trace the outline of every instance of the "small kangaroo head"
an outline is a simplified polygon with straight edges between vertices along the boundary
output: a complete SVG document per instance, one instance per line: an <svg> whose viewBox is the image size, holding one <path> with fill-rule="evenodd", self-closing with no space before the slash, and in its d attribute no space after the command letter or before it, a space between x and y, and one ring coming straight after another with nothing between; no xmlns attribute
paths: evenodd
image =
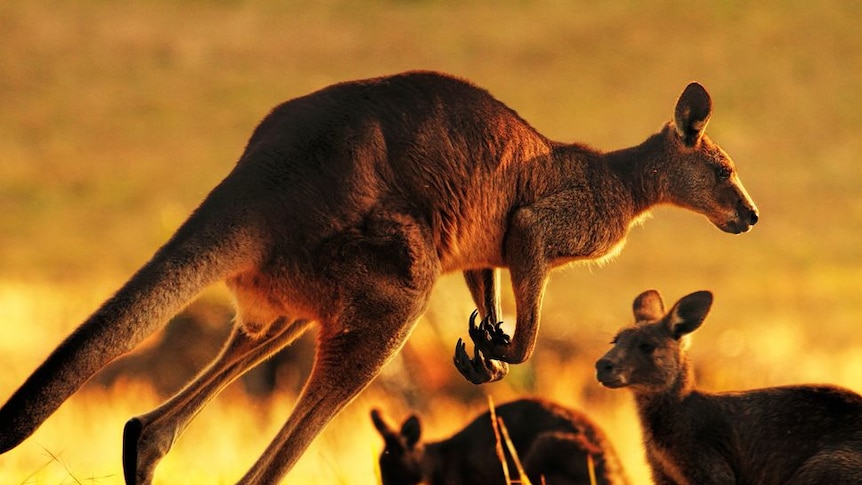
<svg viewBox="0 0 862 485"><path fill-rule="evenodd" d="M666 183L664 196L670 203L693 210L704 215L717 227L723 231L736 234L748 231L758 220L758 210L739 179L734 163L726 153L704 133L712 112L711 98L702 85L693 82L686 87L676 104L673 121L666 126L663 132L671 151L665 158L671 165Z"/></svg>
<svg viewBox="0 0 862 485"><path fill-rule="evenodd" d="M421 425L419 419L415 415L408 418L403 423L400 430L396 430L387 423L378 409L373 409L370 414L375 427L384 439L385 446L379 458L382 485L412 485L421 483L423 479L422 472L422 466L423 446L419 441L421 433Z"/></svg>
<svg viewBox="0 0 862 485"><path fill-rule="evenodd" d="M612 341L613 347L596 363L597 377L600 383L609 388L631 387L637 393L655 393L666 392L678 383L685 383L689 380L687 359L683 337L700 327L712 304L712 294L707 291L695 292L681 299L666 313L662 299L657 290L649 290L636 297L633 307L636 324L622 329Z"/></svg>

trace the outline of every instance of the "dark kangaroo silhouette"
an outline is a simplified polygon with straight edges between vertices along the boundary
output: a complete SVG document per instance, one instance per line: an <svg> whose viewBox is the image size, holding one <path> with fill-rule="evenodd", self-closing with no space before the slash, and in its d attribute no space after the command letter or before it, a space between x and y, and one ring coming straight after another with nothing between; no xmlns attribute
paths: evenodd
<svg viewBox="0 0 862 485"><path fill-rule="evenodd" d="M693 82L681 93L672 122L638 146L606 153L582 145L551 142L486 91L462 80L431 72L410 73L334 85L277 106L256 128L235 167L170 239L123 287L56 348L0 410L0 451L11 449L27 437L96 371L158 329L206 286L223 278L235 296L236 324L219 357L191 383L157 409L129 420L124 430L123 463L127 484L149 484L157 464L199 410L228 383L292 341L312 324L318 325L318 350L313 369L289 419L240 483L273 484L286 474L316 435L378 374L380 368L404 343L426 306L434 282L443 272L462 271L484 322L469 333L478 344L472 361L460 343L455 357L460 371L476 383L502 378L509 363L524 362L534 350L543 291L550 269L567 262L603 258L619 249L631 224L656 204L671 204L699 212L725 232L742 233L758 220L758 211L743 188L730 158L703 133L713 106L704 88ZM510 269L518 311L512 341L498 330L499 268Z"/></svg>
<svg viewBox="0 0 862 485"><path fill-rule="evenodd" d="M633 392L645 438L646 454L656 485L725 485L741 484L764 485L846 485L862 483L862 396L842 388L825 385L786 386L716 394L695 390L691 367L682 339L702 325L712 303L712 294L705 291L693 293L681 299L666 313L659 293L651 289L638 296L634 303L635 325L622 329L614 340L614 347L596 363L598 381L610 388L628 387Z"/></svg>
<svg viewBox="0 0 862 485"><path fill-rule="evenodd" d="M495 415L502 419L531 483L553 485L591 485L588 456L592 458L596 485L624 485L628 483L616 453L598 425L583 413L548 401L537 399L523 399L496 406ZM482 414L450 438L434 442L422 442L421 437L421 421L414 415L407 418L397 430L386 421L379 410L375 409L371 413L372 421L384 440L385 446L379 458L379 463L383 485L439 485L506 484L502 466L495 449L497 441L492 425L489 411ZM507 453L508 467L513 477L518 478L515 468Z"/></svg>

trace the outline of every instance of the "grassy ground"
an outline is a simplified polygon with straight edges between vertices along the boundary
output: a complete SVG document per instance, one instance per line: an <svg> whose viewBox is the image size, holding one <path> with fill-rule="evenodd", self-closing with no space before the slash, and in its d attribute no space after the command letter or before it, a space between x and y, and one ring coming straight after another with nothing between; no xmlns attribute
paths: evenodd
<svg viewBox="0 0 862 485"><path fill-rule="evenodd" d="M862 313L861 282L862 180L858 159L862 149L862 39L857 33L862 7L855 2L722 2L696 6L683 2L598 3L553 1L457 2L396 1L362 4L343 2L59 2L13 0L0 4L0 295L0 400L9 395L51 348L145 261L234 163L255 123L276 103L338 81L419 68L441 70L464 76L487 88L551 137L611 149L638 143L669 118L676 97L689 80L700 80L712 93L716 108L709 132L734 158L747 188L761 208L762 221L751 233L736 238L720 233L701 217L661 208L646 226L635 230L620 258L604 268L577 267L556 272L548 289L537 356L503 382L474 389L451 367L450 354L472 308L459 276L446 277L437 287L430 309L400 358L387 368L385 378L352 404L309 449L291 476L291 483L368 483L374 480L373 456L382 447L366 415L373 404L383 407L396 420L414 408L422 411L429 437L444 437L485 406L485 393L499 403L526 394L543 395L586 410L607 429L637 484L647 482L633 410L625 391L607 391L595 385L591 368L617 326L630 322L630 301L645 288L658 287L670 301L699 288L716 293L715 311L695 339L693 353L704 388L732 389L799 382L834 382L862 391L862 339L857 330ZM121 483L119 436L125 418L153 408L159 400L143 385L132 383L78 394L21 447L0 457L2 483ZM158 470L157 482L232 483L250 465L285 418L295 397L289 392L261 404L232 390L200 416Z"/></svg>

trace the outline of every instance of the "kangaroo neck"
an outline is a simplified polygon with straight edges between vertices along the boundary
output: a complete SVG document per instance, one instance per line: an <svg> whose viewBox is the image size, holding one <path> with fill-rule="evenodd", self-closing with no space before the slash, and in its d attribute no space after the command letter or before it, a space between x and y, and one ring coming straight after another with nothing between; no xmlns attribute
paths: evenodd
<svg viewBox="0 0 862 485"><path fill-rule="evenodd" d="M564 180L568 177L577 177L577 184L588 183L593 186L600 180L599 186L604 194L621 199L631 207L632 217L636 217L654 206L665 202L666 174L667 170L664 166L664 131L651 136L639 145L603 153L578 144L558 144L554 149L554 161L562 172L560 179Z"/></svg>
<svg viewBox="0 0 862 485"><path fill-rule="evenodd" d="M639 145L610 152L605 155L605 159L608 166L615 174L631 195L635 209L638 213L648 210L653 206L667 202L666 198L667 188L668 158L664 149L667 127L662 132L652 135Z"/></svg>
<svg viewBox="0 0 862 485"><path fill-rule="evenodd" d="M686 399L690 397L694 391L693 376L689 368L688 361L681 362L683 368L669 387L659 391L635 389L635 401L644 432L648 438L661 444L665 442L665 436L670 441L673 435L672 431L679 423L684 414L683 409Z"/></svg>

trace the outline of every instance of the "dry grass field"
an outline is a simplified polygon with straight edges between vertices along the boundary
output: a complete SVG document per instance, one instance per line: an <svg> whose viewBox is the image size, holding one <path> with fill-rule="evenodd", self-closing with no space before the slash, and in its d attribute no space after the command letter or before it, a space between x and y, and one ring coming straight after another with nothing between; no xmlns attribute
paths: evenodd
<svg viewBox="0 0 862 485"><path fill-rule="evenodd" d="M498 403L524 395L539 395L585 410L607 430L636 484L649 483L629 393L602 389L594 380L593 365L618 327L630 322L630 301L645 288L659 288L670 301L697 289L711 289L717 298L711 316L695 337L692 350L701 387L718 390L807 382L832 382L862 392L862 37L862 4L846 1L687 2L489 1L234 1L140 2L13 0L0 3L0 400L5 400L50 350L142 264L233 165L254 125L277 103L339 81L419 68L445 71L471 79L487 89L552 138L612 149L639 143L669 118L676 98L690 79L708 87L716 107L708 132L734 157L745 185L761 209L761 221L749 235L723 234L702 217L662 208L642 227L634 230L623 253L607 267L576 266L555 272L549 284L536 355L501 382L479 387L466 383L450 362L456 340L465 336L472 305L460 275L446 276L437 286L429 309L401 355L386 368L383 376L341 414L306 452L286 483L375 484L375 458L382 445L367 415L373 405L399 421L413 409L423 415L428 439L445 437L486 407L488 394ZM33 437L0 458L0 484L121 484L120 437L125 419L153 408L160 398L149 383L127 375L109 386L92 384L69 400ZM198 417L157 470L156 483L234 483L254 461L287 416L296 396L293 384L266 399L251 397L233 385ZM217 286L205 293L205 302L225 302L225 290ZM512 322L512 299L505 289L506 320Z"/></svg>

